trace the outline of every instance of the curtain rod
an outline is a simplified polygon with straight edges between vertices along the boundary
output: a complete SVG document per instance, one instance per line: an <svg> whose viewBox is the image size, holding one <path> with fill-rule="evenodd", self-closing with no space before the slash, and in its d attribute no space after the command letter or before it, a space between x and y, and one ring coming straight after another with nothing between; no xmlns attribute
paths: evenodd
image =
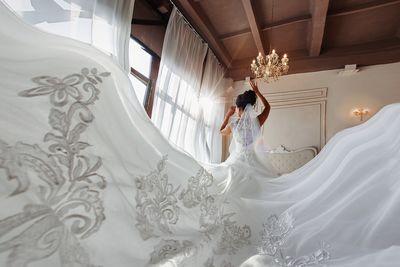
<svg viewBox="0 0 400 267"><path fill-rule="evenodd" d="M209 45L205 40L192 25L189 21L174 2L174 0L170 0L170 2L176 9L178 13L183 19L184 21L195 34L203 43L207 44L208 47L212 53L212 54L215 58L220 66L224 67L224 69L226 69L225 67L220 61L217 57L214 52Z"/></svg>
<svg viewBox="0 0 400 267"><path fill-rule="evenodd" d="M174 0L170 0L171 4L175 7L177 11L181 16L184 20L185 22L194 32L201 40L202 42L207 44L208 46L208 44L201 36L197 31L191 24L189 21L174 2Z"/></svg>

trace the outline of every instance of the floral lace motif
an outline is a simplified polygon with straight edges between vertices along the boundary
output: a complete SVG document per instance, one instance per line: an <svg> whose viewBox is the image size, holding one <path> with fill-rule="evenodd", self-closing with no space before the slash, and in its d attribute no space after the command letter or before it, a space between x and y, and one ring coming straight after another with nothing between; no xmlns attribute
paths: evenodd
<svg viewBox="0 0 400 267"><path fill-rule="evenodd" d="M294 221L292 217L289 213L284 213L279 216L275 215L271 215L263 225L263 229L261 233L261 245L258 249L260 255L268 255L273 257L274 266L279 267L299 267L317 265L322 265L330 259L330 255L325 244L322 244L321 248L309 255L300 257L284 256L284 246L286 243L288 237L294 228L293 223Z"/></svg>
<svg viewBox="0 0 400 267"><path fill-rule="evenodd" d="M49 143L48 153L37 145L30 145L18 141L13 147L0 140L0 167L5 169L9 180L17 183L16 187L9 197L23 193L30 189L31 180L36 182L38 190L37 195L42 204L27 204L20 213L15 214L0 220L0 252L10 251L7 262L8 266L25 266L32 262L46 258L58 250L61 266L92 266L88 255L80 245L79 240L87 238L97 231L105 219L102 197L101 195L106 186L105 178L97 172L102 164L101 158L94 159L82 153L90 144L81 140L81 136L95 118L89 108L98 98L100 92L96 85L102 82L101 77L110 76L109 72L98 73L96 68L91 69L90 74L86 74L90 69L84 68L81 72L69 75L63 78L48 76L39 76L31 80L40 86L18 93L24 97L33 97L43 95L50 95L50 102L53 106L50 111L49 124L53 130L44 135L44 141ZM4 237L11 231L15 232L14 236L8 239ZM21 226L28 225L23 230Z"/></svg>
<svg viewBox="0 0 400 267"><path fill-rule="evenodd" d="M187 189L183 190L182 191L179 196L179 199L182 200L183 204L186 208L190 208L198 206L201 203L209 196L208 192L208 188L212 185L213 181L212 175L207 172L204 168L201 168L196 175L189 178L188 182Z"/></svg>
<svg viewBox="0 0 400 267"><path fill-rule="evenodd" d="M203 266L206 267L216 267L216 265L214 263L214 258L209 258L204 264ZM224 260L223 261L219 266L222 267L234 267L234 265L231 265L233 264Z"/></svg>
<svg viewBox="0 0 400 267"><path fill-rule="evenodd" d="M252 130L252 123L250 118L246 118L246 119L237 120L232 122L231 127L232 125L234 132L233 130L234 137L238 144L243 147L246 147L250 145L254 142L254 138Z"/></svg>
<svg viewBox="0 0 400 267"><path fill-rule="evenodd" d="M196 248L192 242L186 240L182 241L174 240L170 239L166 240L162 239L159 243L154 249L150 256L150 264L161 264L166 262L170 262L174 263L174 266L185 266L185 261L196 253Z"/></svg>
<svg viewBox="0 0 400 267"><path fill-rule="evenodd" d="M169 183L167 174L163 173L165 169L167 157L165 156L162 160L158 162L156 170L150 172L147 176L143 176L135 179L137 193L135 199L137 204L136 207L138 213L136 227L140 232L142 239L146 240L152 237L157 237L163 234L169 234L173 232L170 229L169 225L177 223L179 216L180 208L177 203L176 193L179 188L174 188L172 184Z"/></svg>
<svg viewBox="0 0 400 267"><path fill-rule="evenodd" d="M224 223L222 236L217 243L217 247L215 251L216 254L223 254L227 253L231 255L236 253L239 249L247 245L249 245L252 243L250 242L251 232L250 227L246 225L242 226L238 226L235 221L229 221L229 217L222 222Z"/></svg>
<svg viewBox="0 0 400 267"><path fill-rule="evenodd" d="M137 218L136 227L138 229L143 240L160 237L164 235L175 234L171 226L179 223L180 215L184 209L197 209L199 216L199 232L202 236L200 243L200 247L208 243L213 240L217 239L216 245L214 249L214 253L219 254L234 254L242 247L250 244L250 240L251 232L249 226L239 226L235 221L229 220L236 213L224 213L224 203L221 196L213 195L208 191L213 184L214 180L211 174L207 172L204 168L200 168L196 175L189 178L187 186L178 193L179 189L169 182L168 176L165 172L167 158L165 155L156 166L158 167L147 175L139 177L135 179L137 193L135 197L136 203ZM170 243L180 241L176 240L168 239ZM156 247L153 251L158 251L160 247ZM200 248L196 247L196 251Z"/></svg>

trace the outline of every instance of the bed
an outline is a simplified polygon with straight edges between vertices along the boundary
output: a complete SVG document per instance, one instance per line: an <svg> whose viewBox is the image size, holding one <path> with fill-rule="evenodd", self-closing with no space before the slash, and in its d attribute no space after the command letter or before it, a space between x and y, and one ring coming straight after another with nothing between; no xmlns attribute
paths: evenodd
<svg viewBox="0 0 400 267"><path fill-rule="evenodd" d="M289 173L303 166L317 155L318 151L316 147L306 147L294 150L287 149L284 145L282 145L272 150L268 156L270 161L273 166L278 172L281 176L282 174Z"/></svg>

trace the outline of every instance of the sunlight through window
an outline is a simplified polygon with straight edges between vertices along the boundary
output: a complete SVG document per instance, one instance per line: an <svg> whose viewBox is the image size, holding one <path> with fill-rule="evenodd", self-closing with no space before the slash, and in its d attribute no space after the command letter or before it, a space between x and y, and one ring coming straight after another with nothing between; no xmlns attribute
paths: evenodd
<svg viewBox="0 0 400 267"><path fill-rule="evenodd" d="M153 56L140 45L135 39L131 38L129 46L129 62L131 71L130 72L130 79L132 83L135 93L139 101L146 107L146 103L151 85L151 72L153 60Z"/></svg>
<svg viewBox="0 0 400 267"><path fill-rule="evenodd" d="M135 40L131 38L130 40L129 49L129 63L131 67L132 68L136 70L148 78L150 77L151 66L152 60L152 56L141 47Z"/></svg>

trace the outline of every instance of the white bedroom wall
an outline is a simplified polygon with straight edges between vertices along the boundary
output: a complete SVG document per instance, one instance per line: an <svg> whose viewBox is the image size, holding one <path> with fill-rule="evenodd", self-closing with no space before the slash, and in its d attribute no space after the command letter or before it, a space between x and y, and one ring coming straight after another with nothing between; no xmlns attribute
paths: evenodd
<svg viewBox="0 0 400 267"><path fill-rule="evenodd" d="M259 81L259 88L263 94L277 93L281 92L303 90L308 90L318 88L328 88L326 107L326 142L336 133L343 129L354 126L360 123L359 118L357 118L350 112L355 108L360 107L369 108L370 114L364 119L367 120L384 106L393 103L400 102L400 62L398 63L362 67L358 73L348 76L342 76L338 75L341 70L333 70L299 74L288 75L281 77L279 81L267 84ZM228 99L231 99L249 88L245 88L244 81L238 81L234 83L233 88L229 94ZM306 129L297 129L299 134L305 133Z"/></svg>

